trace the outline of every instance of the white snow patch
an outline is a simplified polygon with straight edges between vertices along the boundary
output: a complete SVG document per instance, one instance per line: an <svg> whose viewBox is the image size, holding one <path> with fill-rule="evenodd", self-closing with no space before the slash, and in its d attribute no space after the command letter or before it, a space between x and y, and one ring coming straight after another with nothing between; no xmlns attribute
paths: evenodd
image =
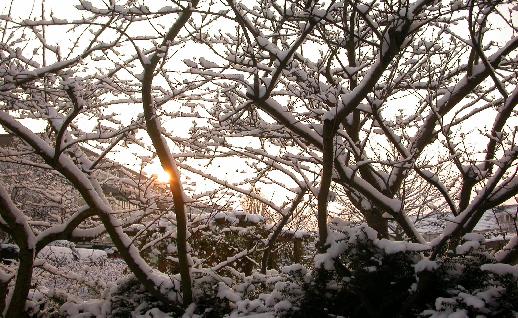
<svg viewBox="0 0 518 318"><path fill-rule="evenodd" d="M432 271L436 270L439 266L439 265L436 261L432 261L428 258L424 258L414 265L415 272L417 273L425 271Z"/></svg>
<svg viewBox="0 0 518 318"><path fill-rule="evenodd" d="M285 312L291 309L292 308L292 304L288 301L287 300L283 300L279 302L274 306L274 310L277 312Z"/></svg>
<svg viewBox="0 0 518 318"><path fill-rule="evenodd" d="M498 264L485 264L480 267L481 269L485 271L489 271L499 275L503 275L510 274L517 278L518 278L518 265L512 265L500 263L496 263Z"/></svg>
<svg viewBox="0 0 518 318"><path fill-rule="evenodd" d="M458 296L462 299L465 304L474 308L480 309L485 307L485 302L481 299L480 298L466 293L460 292Z"/></svg>
<svg viewBox="0 0 518 318"><path fill-rule="evenodd" d="M103 309L104 301L95 299L79 303L67 302L60 307L60 313L68 317L84 317L84 313L92 314L96 317L104 317L106 313L103 313Z"/></svg>
<svg viewBox="0 0 518 318"><path fill-rule="evenodd" d="M79 260L86 260L90 261L95 262L101 261L107 259L107 253L104 251L95 249L79 248L73 248L57 246L46 246L39 252L38 257L62 262L64 261L71 262Z"/></svg>
<svg viewBox="0 0 518 318"><path fill-rule="evenodd" d="M424 244L410 242L400 241L393 241L385 239L375 240L374 243L377 247L382 249L388 254L394 254L400 252L412 251L417 252L428 250L430 248Z"/></svg>
<svg viewBox="0 0 518 318"><path fill-rule="evenodd" d="M221 281L218 285L218 290L217 297L221 298L222 299L227 299L233 302L238 302L241 298L239 294L237 293L231 288Z"/></svg>
<svg viewBox="0 0 518 318"><path fill-rule="evenodd" d="M463 236L463 238L464 240L469 241L473 241L484 242L485 240L484 236L482 234L478 233L468 233Z"/></svg>
<svg viewBox="0 0 518 318"><path fill-rule="evenodd" d="M476 241L467 241L462 244L456 247L456 253L459 255L463 255L473 250L478 250L476 249L480 248L480 242Z"/></svg>

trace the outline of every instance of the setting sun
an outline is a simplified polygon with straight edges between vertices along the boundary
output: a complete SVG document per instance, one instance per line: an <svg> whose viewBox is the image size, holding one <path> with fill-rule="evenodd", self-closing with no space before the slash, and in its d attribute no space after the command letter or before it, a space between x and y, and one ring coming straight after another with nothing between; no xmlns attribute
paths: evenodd
<svg viewBox="0 0 518 318"><path fill-rule="evenodd" d="M149 165L143 170L150 176L151 176L159 182L164 183L168 183L171 179L171 175L163 169L159 163L154 163Z"/></svg>
<svg viewBox="0 0 518 318"><path fill-rule="evenodd" d="M159 169L161 170L155 172L154 174L159 182L166 183L170 181L171 177L170 173L167 172L162 169Z"/></svg>

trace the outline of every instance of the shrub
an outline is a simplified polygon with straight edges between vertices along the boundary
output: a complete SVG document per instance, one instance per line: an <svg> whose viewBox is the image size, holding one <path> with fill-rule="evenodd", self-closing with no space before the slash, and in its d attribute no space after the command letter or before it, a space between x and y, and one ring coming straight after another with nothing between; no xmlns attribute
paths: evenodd
<svg viewBox="0 0 518 318"><path fill-rule="evenodd" d="M176 313L179 317L183 311L180 307L171 308L165 305L155 298L145 290L144 286L132 275L127 277L118 281L116 285L112 289L108 297L111 307L110 313L107 317L115 318L132 317L132 315L139 314L141 315L152 309L156 308L164 312Z"/></svg>
<svg viewBox="0 0 518 318"><path fill-rule="evenodd" d="M495 263L491 255L483 250L481 243L483 238L473 235L466 235L463 243L456 251L432 262L426 257L427 246L419 244L378 239L374 230L362 225L354 227L343 227L331 233L327 253L315 256L315 270L310 281L304 285L305 294L301 301L299 309L291 311L287 316L292 317L411 317L419 316L434 317L446 317L450 314L457 314L461 317L483 315L487 317L514 317L518 311L518 284L518 267Z"/></svg>

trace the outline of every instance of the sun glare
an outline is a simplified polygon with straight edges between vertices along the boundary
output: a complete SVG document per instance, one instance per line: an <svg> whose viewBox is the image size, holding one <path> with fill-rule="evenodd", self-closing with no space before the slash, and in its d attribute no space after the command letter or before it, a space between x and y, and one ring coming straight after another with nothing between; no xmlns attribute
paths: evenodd
<svg viewBox="0 0 518 318"><path fill-rule="evenodd" d="M145 174L152 178L161 183L169 183L172 177L171 174L165 171L158 160L153 160L153 162L149 162L144 168L144 170Z"/></svg>
<svg viewBox="0 0 518 318"><path fill-rule="evenodd" d="M167 182L171 181L171 174L170 176L169 172L165 171L162 170L161 172L157 173L156 178L159 182L167 183Z"/></svg>
<svg viewBox="0 0 518 318"><path fill-rule="evenodd" d="M156 178L159 182L166 183L167 183L171 180L171 176L167 171L161 170L162 171L157 171L155 174Z"/></svg>

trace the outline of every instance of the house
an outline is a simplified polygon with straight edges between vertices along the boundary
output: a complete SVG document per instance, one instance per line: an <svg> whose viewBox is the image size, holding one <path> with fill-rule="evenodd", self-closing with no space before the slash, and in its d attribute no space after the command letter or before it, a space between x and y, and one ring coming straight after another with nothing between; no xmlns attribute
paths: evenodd
<svg viewBox="0 0 518 318"><path fill-rule="evenodd" d="M492 248L497 248L502 246L514 235L518 234L518 204L509 204L507 205L502 205L485 211L483 215L473 230L474 233L482 234L486 239L485 245ZM430 226L430 224L446 224L445 221L439 222L428 222L427 225L418 227L426 241L430 241L439 236L441 232L440 228L436 226Z"/></svg>
<svg viewBox="0 0 518 318"><path fill-rule="evenodd" d="M518 233L518 222L517 218L518 212L518 204L513 204L509 205L502 205L486 211L472 232L483 234L486 239L485 245L490 248L498 249L503 247L509 239Z"/></svg>

